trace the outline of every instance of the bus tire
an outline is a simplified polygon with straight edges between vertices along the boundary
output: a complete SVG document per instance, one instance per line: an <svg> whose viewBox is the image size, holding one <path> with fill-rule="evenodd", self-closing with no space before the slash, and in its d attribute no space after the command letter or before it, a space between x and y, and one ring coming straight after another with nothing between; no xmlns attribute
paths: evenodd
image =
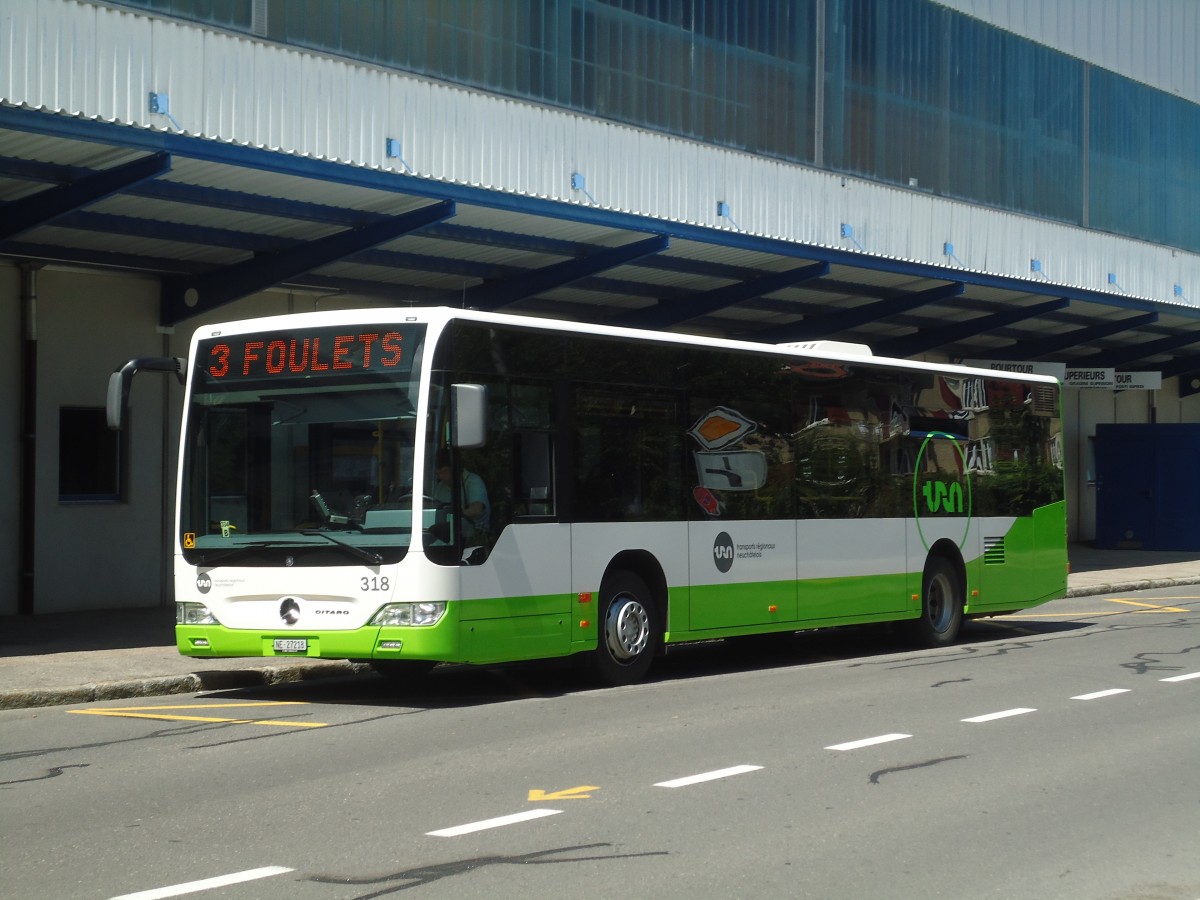
<svg viewBox="0 0 1200 900"><path fill-rule="evenodd" d="M927 561L923 575L921 613L919 618L908 623L910 636L923 647L936 647L950 645L957 640L962 625L965 600L963 581L957 568L945 556L933 555Z"/></svg>
<svg viewBox="0 0 1200 900"><path fill-rule="evenodd" d="M593 654L593 668L601 680L610 685L623 685L635 683L643 679L650 668L657 647L659 628L657 609L650 591L643 580L632 572L619 570L606 577L601 588L598 645Z"/></svg>

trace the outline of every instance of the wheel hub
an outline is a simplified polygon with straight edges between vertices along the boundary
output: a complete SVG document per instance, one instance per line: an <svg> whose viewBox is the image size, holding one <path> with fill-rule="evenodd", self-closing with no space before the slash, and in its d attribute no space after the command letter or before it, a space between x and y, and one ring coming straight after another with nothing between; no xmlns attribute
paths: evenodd
<svg viewBox="0 0 1200 900"><path fill-rule="evenodd" d="M605 626L605 632L607 644L613 658L619 660L630 660L644 651L649 641L650 631L649 614L643 605L632 597L622 596L614 599L609 608Z"/></svg>

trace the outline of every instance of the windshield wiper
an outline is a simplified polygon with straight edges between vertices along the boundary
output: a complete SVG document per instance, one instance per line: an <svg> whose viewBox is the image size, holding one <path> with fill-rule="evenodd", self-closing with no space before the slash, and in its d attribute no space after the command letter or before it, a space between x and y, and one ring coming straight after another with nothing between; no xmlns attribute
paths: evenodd
<svg viewBox="0 0 1200 900"><path fill-rule="evenodd" d="M244 543L213 553L200 553L198 565L208 567L214 566L219 560L239 554L244 549L269 547L279 545L280 541L255 541L257 542Z"/></svg>
<svg viewBox="0 0 1200 900"><path fill-rule="evenodd" d="M363 560L373 565L380 565L383 561L382 555L342 540L325 531L315 530L304 530L299 533L309 536L319 536L344 549L351 555Z"/></svg>
<svg viewBox="0 0 1200 900"><path fill-rule="evenodd" d="M242 550L286 546L304 546L293 540L277 539L243 543L236 546L213 553L200 554L198 565L205 567L214 567L220 560L240 554ZM315 530L303 530L298 533L308 536L316 536L324 538L356 558L373 565L381 565L384 559L379 554L341 540L326 532Z"/></svg>

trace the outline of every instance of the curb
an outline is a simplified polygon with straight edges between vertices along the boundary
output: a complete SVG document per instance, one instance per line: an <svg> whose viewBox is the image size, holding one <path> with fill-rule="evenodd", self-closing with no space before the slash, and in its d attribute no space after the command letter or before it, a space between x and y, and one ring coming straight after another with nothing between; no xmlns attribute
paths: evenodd
<svg viewBox="0 0 1200 900"><path fill-rule="evenodd" d="M1092 596L1110 593L1127 592L1176 587L1200 584L1200 576L1186 576L1184 577L1143 579L1092 585L1084 587L1069 589L1064 596L1068 598Z"/></svg>
<svg viewBox="0 0 1200 900"><path fill-rule="evenodd" d="M346 661L331 661L318 664L262 667L234 670L217 670L178 675L93 683L63 688L23 689L0 691L0 710L31 708L179 694L210 690L225 690L355 676L372 671L368 665Z"/></svg>

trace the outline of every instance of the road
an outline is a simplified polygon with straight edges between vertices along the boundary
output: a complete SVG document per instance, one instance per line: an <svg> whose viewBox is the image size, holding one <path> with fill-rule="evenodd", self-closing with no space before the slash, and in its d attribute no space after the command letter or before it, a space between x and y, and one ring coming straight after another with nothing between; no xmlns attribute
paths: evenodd
<svg viewBox="0 0 1200 900"><path fill-rule="evenodd" d="M959 646L935 651L906 651L878 630L696 645L668 655L649 684L598 690L566 665L439 669L420 687L399 690L373 677L275 688L0 713L0 832L4 897L374 898L576 897L1051 898L1197 900L1200 896L1200 590L1181 588L1111 597L1062 600L1017 617L971 624Z"/></svg>

